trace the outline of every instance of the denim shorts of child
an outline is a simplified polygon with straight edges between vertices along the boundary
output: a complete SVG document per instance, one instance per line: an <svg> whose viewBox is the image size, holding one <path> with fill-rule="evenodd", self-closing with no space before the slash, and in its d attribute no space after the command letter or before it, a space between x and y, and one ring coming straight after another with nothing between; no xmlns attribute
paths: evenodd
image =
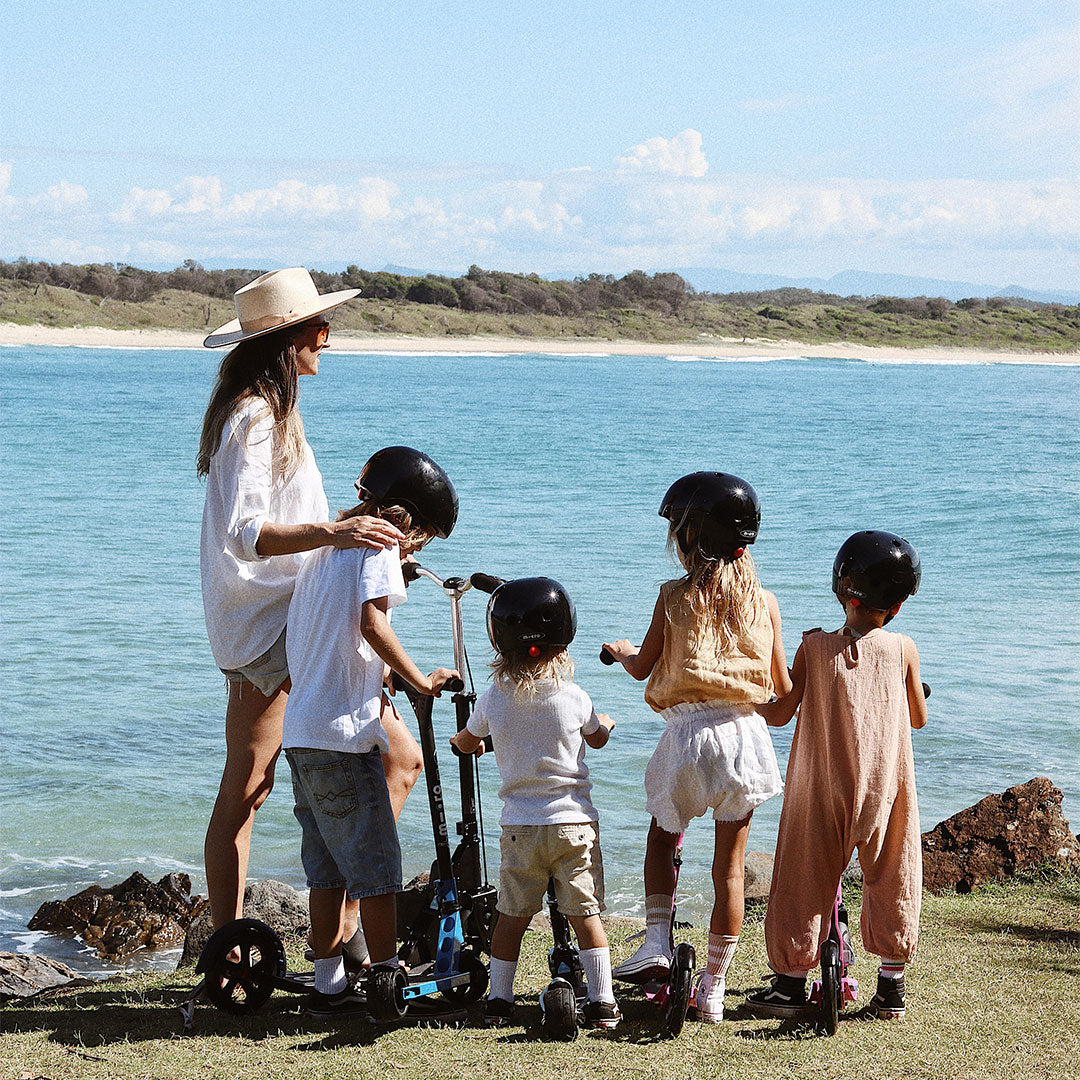
<svg viewBox="0 0 1080 1080"><path fill-rule="evenodd" d="M289 677L285 648L286 632L284 628L279 637L269 649L254 660L238 669L221 669L229 683L237 683L250 682L264 696L271 697Z"/></svg>
<svg viewBox="0 0 1080 1080"><path fill-rule="evenodd" d="M359 754L315 749L289 748L285 751L292 775L295 804L294 813L302 828L301 857L309 889L345 888L350 900L401 891L402 868L399 841L379 749Z"/></svg>

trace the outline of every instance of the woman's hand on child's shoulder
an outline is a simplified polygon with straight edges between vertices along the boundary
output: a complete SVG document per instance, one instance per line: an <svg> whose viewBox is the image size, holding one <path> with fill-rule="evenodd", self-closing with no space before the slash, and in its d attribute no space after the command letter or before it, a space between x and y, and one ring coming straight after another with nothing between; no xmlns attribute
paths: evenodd
<svg viewBox="0 0 1080 1080"><path fill-rule="evenodd" d="M357 516L328 524L330 546L337 548L349 548L366 547L378 550L395 546L404 539L403 533L390 522L378 517L370 516Z"/></svg>

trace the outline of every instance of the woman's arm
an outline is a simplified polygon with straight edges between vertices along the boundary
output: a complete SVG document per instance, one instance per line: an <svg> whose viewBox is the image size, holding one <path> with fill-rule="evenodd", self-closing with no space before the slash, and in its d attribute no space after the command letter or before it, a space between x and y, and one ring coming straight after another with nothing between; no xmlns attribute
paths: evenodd
<svg viewBox="0 0 1080 1080"><path fill-rule="evenodd" d="M287 525L266 520L262 525L255 545L257 554L261 557L290 554L311 550L324 546L343 548L369 547L375 549L390 548L404 539L402 532L390 522L378 517L360 516L333 522Z"/></svg>
<svg viewBox="0 0 1080 1080"><path fill-rule="evenodd" d="M771 661L771 677L776 695L782 698L790 691L792 684L786 661L786 654L783 643L781 618L778 603L774 594L767 590L763 590L765 594L769 614L772 625L773 639Z"/></svg>
<svg viewBox="0 0 1080 1080"><path fill-rule="evenodd" d="M648 678L662 653L664 641L665 621L663 598L661 593L656 602L651 622L642 645L636 649L628 639L621 639L613 643L603 643L605 647L632 677L641 682Z"/></svg>
<svg viewBox="0 0 1080 1080"><path fill-rule="evenodd" d="M911 725L912 729L920 729L926 725L928 718L928 709L921 679L919 654L913 640L905 636L904 643L905 667L905 679Z"/></svg>
<svg viewBox="0 0 1080 1080"><path fill-rule="evenodd" d="M457 671L439 667L428 676L423 675L404 649L392 628L387 616L388 598L384 596L363 602L361 614L361 632L376 654L396 672L423 694L437 696L445 684L451 679L459 677Z"/></svg>
<svg viewBox="0 0 1080 1080"><path fill-rule="evenodd" d="M757 706L757 712L761 714L769 726L784 726L792 719L802 699L805 687L806 675L806 664L801 644L796 653L788 685L789 690L775 701Z"/></svg>

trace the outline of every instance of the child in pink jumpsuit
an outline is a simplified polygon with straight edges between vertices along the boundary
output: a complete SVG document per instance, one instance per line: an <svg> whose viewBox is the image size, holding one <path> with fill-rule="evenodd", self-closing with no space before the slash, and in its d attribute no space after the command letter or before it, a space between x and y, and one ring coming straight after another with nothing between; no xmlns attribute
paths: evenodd
<svg viewBox="0 0 1080 1080"><path fill-rule="evenodd" d="M837 884L854 851L858 852L863 878L861 926L864 946L883 960L870 1012L887 1019L904 1015L904 965L915 956L922 884L921 843L910 730L926 724L927 708L920 677L918 652L909 637L882 629L918 587L921 573L918 555L910 544L893 534L869 531L849 537L834 561L833 588L846 613L845 626L836 632L807 631L794 660L792 691L762 711L772 726L785 725L802 702L790 754L765 931L769 963L776 974L771 987L748 996L748 1004L756 1014L787 1018L798 1015L806 1006L806 976L817 964Z"/></svg>

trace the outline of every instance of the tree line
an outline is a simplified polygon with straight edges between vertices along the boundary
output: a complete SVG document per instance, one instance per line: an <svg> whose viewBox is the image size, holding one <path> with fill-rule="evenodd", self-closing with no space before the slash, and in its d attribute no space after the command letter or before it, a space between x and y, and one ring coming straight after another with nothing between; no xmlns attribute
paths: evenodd
<svg viewBox="0 0 1080 1080"><path fill-rule="evenodd" d="M954 307L966 310L1060 307L1016 298L967 298L954 303L942 297L846 297L794 288L720 294L697 292L676 273L647 274L637 269L621 277L594 273L567 280L548 280L536 275L484 270L474 264L460 278L433 274L414 276L386 271L369 271L350 264L343 272L310 271L321 292L359 287L364 298L435 305L471 312L576 316L603 311L634 309L678 317L692 301L714 302L752 310L765 317L801 305L825 305L926 319L943 319ZM254 269L208 270L192 259L169 271L153 271L121 263L88 264L52 263L21 258L10 262L0 261L0 278L61 287L103 298L138 302L147 300L164 290L179 290L229 301L237 289L265 271Z"/></svg>

